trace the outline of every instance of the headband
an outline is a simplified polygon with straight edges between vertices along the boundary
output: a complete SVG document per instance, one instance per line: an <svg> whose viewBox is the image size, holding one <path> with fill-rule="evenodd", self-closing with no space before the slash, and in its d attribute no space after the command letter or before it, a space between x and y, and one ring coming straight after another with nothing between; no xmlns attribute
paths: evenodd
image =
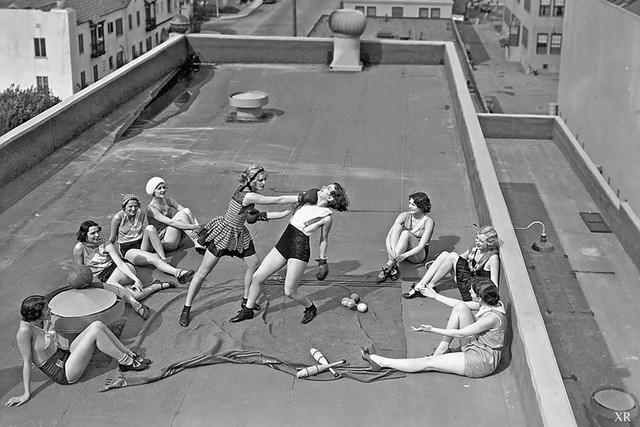
<svg viewBox="0 0 640 427"><path fill-rule="evenodd" d="M249 188L250 190L250 185L253 180L261 173L264 172L264 168L260 167L257 172L255 172L245 185L244 188Z"/></svg>

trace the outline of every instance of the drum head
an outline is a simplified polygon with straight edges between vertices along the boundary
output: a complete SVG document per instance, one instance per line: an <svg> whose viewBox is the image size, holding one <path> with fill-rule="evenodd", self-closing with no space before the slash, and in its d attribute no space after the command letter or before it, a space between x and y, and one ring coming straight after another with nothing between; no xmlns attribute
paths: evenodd
<svg viewBox="0 0 640 427"><path fill-rule="evenodd" d="M52 298L49 304L52 314L61 317L79 317L91 315L105 310L113 306L116 302L116 295L108 290L97 288L86 288L84 289L74 289L63 291Z"/></svg>

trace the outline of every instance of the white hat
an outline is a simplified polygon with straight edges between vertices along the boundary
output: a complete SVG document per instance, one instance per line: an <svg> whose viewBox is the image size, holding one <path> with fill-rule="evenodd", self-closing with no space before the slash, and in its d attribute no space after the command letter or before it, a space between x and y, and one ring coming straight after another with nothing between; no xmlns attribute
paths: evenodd
<svg viewBox="0 0 640 427"><path fill-rule="evenodd" d="M146 193L151 196L154 195L154 192L157 187L161 184L165 183L164 179L163 179L159 177L153 177L147 182L146 187Z"/></svg>

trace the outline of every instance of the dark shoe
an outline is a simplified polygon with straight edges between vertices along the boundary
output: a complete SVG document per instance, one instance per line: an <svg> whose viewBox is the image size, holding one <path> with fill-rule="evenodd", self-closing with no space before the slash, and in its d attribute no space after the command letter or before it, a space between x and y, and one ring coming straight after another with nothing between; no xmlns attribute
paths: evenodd
<svg viewBox="0 0 640 427"><path fill-rule="evenodd" d="M362 347L361 346L360 352L362 359L366 361L370 364L371 368L372 371L377 372L381 371L381 366L379 365L370 358L370 349Z"/></svg>
<svg viewBox="0 0 640 427"><path fill-rule="evenodd" d="M199 254L204 256L206 252L206 247L202 246L196 246L195 249L195 251Z"/></svg>
<svg viewBox="0 0 640 427"><path fill-rule="evenodd" d="M393 267L390 271L389 276L391 279L391 280L395 281L399 279L399 270L395 267Z"/></svg>
<svg viewBox="0 0 640 427"><path fill-rule="evenodd" d="M384 283L389 275L390 271L388 268L384 267L382 267L380 272L376 278L376 283Z"/></svg>
<svg viewBox="0 0 640 427"><path fill-rule="evenodd" d="M191 280L195 274L195 271L191 270L180 270L180 272L176 278L180 284L185 284Z"/></svg>
<svg viewBox="0 0 640 427"><path fill-rule="evenodd" d="M235 323L251 319L254 317L254 310L250 309L245 306L238 312L238 314L229 320L230 322Z"/></svg>
<svg viewBox="0 0 640 427"><path fill-rule="evenodd" d="M186 327L189 325L190 321L190 307L184 306L181 313L180 317L179 322L181 326Z"/></svg>
<svg viewBox="0 0 640 427"><path fill-rule="evenodd" d="M317 313L317 308L313 303L312 305L304 310L304 313L303 318L301 322L302 324L306 324L313 320L316 317Z"/></svg>
<svg viewBox="0 0 640 427"><path fill-rule="evenodd" d="M254 308L253 306L252 310L257 311L259 311L261 309L261 305L257 303L254 303ZM244 299L243 302L241 304L241 308L247 308L246 306L246 302Z"/></svg>
<svg viewBox="0 0 640 427"><path fill-rule="evenodd" d="M134 360L141 364L144 364L149 365L153 362L151 360L143 357L132 351L131 350L131 355Z"/></svg>
<svg viewBox="0 0 640 427"><path fill-rule="evenodd" d="M136 371L141 371L145 370L149 368L149 366L150 365L141 363L136 360L134 360L132 364L128 365L125 365L119 364L119 369L121 372Z"/></svg>
<svg viewBox="0 0 640 427"><path fill-rule="evenodd" d="M142 320L147 320L149 317L151 312L149 307L143 304L141 304L140 308L137 310L135 311L144 319Z"/></svg>
<svg viewBox="0 0 640 427"><path fill-rule="evenodd" d="M412 288L409 292L405 293L402 294L403 298L410 299L417 298L415 297L425 298L425 296L419 291L414 288Z"/></svg>

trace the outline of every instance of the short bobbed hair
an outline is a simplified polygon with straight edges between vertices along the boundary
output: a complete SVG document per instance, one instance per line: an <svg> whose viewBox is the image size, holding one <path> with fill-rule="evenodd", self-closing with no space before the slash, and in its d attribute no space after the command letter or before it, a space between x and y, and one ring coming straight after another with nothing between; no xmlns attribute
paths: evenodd
<svg viewBox="0 0 640 427"><path fill-rule="evenodd" d="M328 202L327 206L330 208L340 212L346 211L348 210L349 200L345 190L343 186L337 182L332 184L334 185L334 191L331 191L332 200Z"/></svg>
<svg viewBox="0 0 640 427"><path fill-rule="evenodd" d="M23 320L28 322L32 322L38 320L42 316L42 312L47 303L46 297L39 295L28 296L22 303L21 308L21 315Z"/></svg>
<svg viewBox="0 0 640 427"><path fill-rule="evenodd" d="M417 192L410 195L409 196L410 199L413 199L414 203L424 214L428 214L431 209L431 203L429 198L427 194L423 192Z"/></svg>
<svg viewBox="0 0 640 427"><path fill-rule="evenodd" d="M90 228L93 227L97 226L100 230L102 229L99 225L99 224L93 221L89 220L85 221L81 224L77 233L77 241L82 242L86 242L87 240L87 235Z"/></svg>
<svg viewBox="0 0 640 427"><path fill-rule="evenodd" d="M487 239L487 243L490 249L497 251L499 250L499 239L497 231L491 226L484 226L476 233L479 235L484 235Z"/></svg>

